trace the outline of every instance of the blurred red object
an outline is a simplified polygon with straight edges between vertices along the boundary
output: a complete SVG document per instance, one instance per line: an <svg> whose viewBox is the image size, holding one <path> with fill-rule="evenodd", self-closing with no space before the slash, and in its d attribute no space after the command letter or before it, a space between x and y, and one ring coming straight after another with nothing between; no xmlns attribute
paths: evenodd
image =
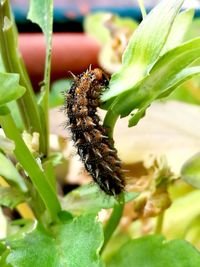
<svg viewBox="0 0 200 267"><path fill-rule="evenodd" d="M81 33L53 33L52 55L52 59L51 78L53 80L61 78L65 78L69 76L69 71L75 73L79 73L87 69L90 64L95 68L98 64L97 59L100 46L95 40ZM38 85L43 79L44 68L45 62L45 40L43 35L39 33L26 33L24 34L19 34L19 44L20 50L32 82L35 89L37 90L39 86Z"/></svg>

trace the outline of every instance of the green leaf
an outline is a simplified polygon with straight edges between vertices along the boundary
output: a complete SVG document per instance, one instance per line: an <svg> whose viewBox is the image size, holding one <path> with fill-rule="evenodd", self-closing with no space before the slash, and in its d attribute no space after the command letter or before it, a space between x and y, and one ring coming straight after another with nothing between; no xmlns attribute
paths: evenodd
<svg viewBox="0 0 200 267"><path fill-rule="evenodd" d="M146 76L147 76L151 65L157 60L164 45L166 41L175 18L181 7L183 3L183 0L169 0L167 1L163 0L148 14L133 34L125 51L123 57L121 70L113 75L110 82L109 86L109 90L105 92L102 96L102 101L106 101L109 99L114 97L131 88Z"/></svg>
<svg viewBox="0 0 200 267"><path fill-rule="evenodd" d="M187 32L186 36L186 40L189 40L200 36L200 18L195 18L193 21L189 31Z"/></svg>
<svg viewBox="0 0 200 267"><path fill-rule="evenodd" d="M189 67L183 70L177 74L171 82L172 86L169 86L165 91L165 93L160 95L159 98L162 98L167 96L175 89L180 85L184 83L186 81L198 75L200 75L200 66L196 66L198 67Z"/></svg>
<svg viewBox="0 0 200 267"><path fill-rule="evenodd" d="M48 121L49 95L50 83L51 61L51 55L52 39L53 17L53 0L42 0L44 1L36 0L31 0L30 2L30 6L28 14L28 18L33 22L37 23L39 25L43 32L45 36L46 44L46 53L45 68L43 84L41 88L42 95L39 103L41 107L41 110L40 115L42 120L42 124L43 130L45 137L45 154L49 154L48 153L49 142L48 144L49 136L49 125Z"/></svg>
<svg viewBox="0 0 200 267"><path fill-rule="evenodd" d="M198 75L200 75L200 67L190 67L192 68L187 68L179 72L171 81L171 85L167 85L169 86L164 90L164 93L162 93L153 100L163 98L169 96L178 86L182 84L186 81ZM145 101L143 105L142 103L142 107L133 115L129 121L129 127L131 127L137 124L140 119L144 117L146 110L150 105L150 102L154 102L151 100L149 103L148 99L146 103Z"/></svg>
<svg viewBox="0 0 200 267"><path fill-rule="evenodd" d="M14 208L20 203L24 202L25 200L25 196L19 191L13 188L9 187L1 187L0 185L0 205L3 205L7 207Z"/></svg>
<svg viewBox="0 0 200 267"><path fill-rule="evenodd" d="M25 183L23 179L19 173L17 172L16 168L15 168L10 160L4 156L4 154L0 152L0 176L4 177L5 179L9 184L17 186L22 192L27 192L27 188Z"/></svg>
<svg viewBox="0 0 200 267"><path fill-rule="evenodd" d="M115 254L114 254L106 266L111 267L148 267L185 267L200 267L200 253L194 248L190 244L183 240L178 240L166 241L162 236L152 235L129 241Z"/></svg>
<svg viewBox="0 0 200 267"><path fill-rule="evenodd" d="M200 105L200 100L199 89L200 81L199 77L195 77L191 80L189 80L185 83L180 86L168 96L166 100L176 100L191 104Z"/></svg>
<svg viewBox="0 0 200 267"><path fill-rule="evenodd" d="M109 31L106 27L105 23L111 15L110 13L100 12L96 12L98 13L94 13L87 16L86 17L84 21L84 31L91 36L98 40L101 44L105 45L107 43L111 40L111 36ZM137 21L136 23L133 19L127 18L122 18L116 15L112 14L113 18L112 19L113 24L117 27L122 27L134 30L137 26Z"/></svg>
<svg viewBox="0 0 200 267"><path fill-rule="evenodd" d="M5 244L1 243L0 244L0 256L6 249L6 248Z"/></svg>
<svg viewBox="0 0 200 267"><path fill-rule="evenodd" d="M26 88L26 92L22 97L17 100L17 102L20 112L21 117L23 121L25 128L28 132L37 132L40 134L40 138L43 139L43 133L41 128L41 124L39 114L39 112L32 86L20 53L18 47L18 37L17 28L14 22L14 18L11 9L11 4L9 0L1 1L0 10L0 41L1 39L0 51L3 63L6 71L10 73L18 73L20 77L20 84ZM40 152L44 151L43 150L43 140L41 140L40 147Z"/></svg>
<svg viewBox="0 0 200 267"><path fill-rule="evenodd" d="M52 23L53 5L53 1L51 0L45 0L41 2L40 0L31 0L28 14L28 19L29 19L33 22L39 25L45 36L47 44L51 38L52 30Z"/></svg>
<svg viewBox="0 0 200 267"><path fill-rule="evenodd" d="M196 38L181 45L169 51L165 54L159 59L151 70L148 77L143 80L129 91L122 94L115 100L111 106L111 110L116 114L120 115L124 117L131 113L134 109L139 109L136 114L137 117L130 118L129 125L130 127L136 124L141 117L140 115L144 115L146 109L155 99L159 98L163 95L165 96L171 92L179 85L186 80L190 78L194 75L198 75L199 68L195 68L184 69L189 65L197 59L200 55L200 38Z"/></svg>
<svg viewBox="0 0 200 267"><path fill-rule="evenodd" d="M166 43L162 51L163 54L169 50L174 48L182 43L191 23L194 16L194 9L190 9L180 13L176 18L172 27Z"/></svg>
<svg viewBox="0 0 200 267"><path fill-rule="evenodd" d="M99 252L103 242L103 233L101 224L97 220L95 215L90 214L90 215L78 217L64 224L59 224L53 227L49 233L46 232L39 226L32 232L25 235L23 239L20 240L6 241L10 248L10 252L5 260L7 264L10 264L14 267L25 267L29 266L46 267L75 267L80 266L95 267L102 266L99 256Z"/></svg>
<svg viewBox="0 0 200 267"><path fill-rule="evenodd" d="M181 173L181 177L183 180L196 188L200 189L200 153L194 156L185 163L182 168Z"/></svg>
<svg viewBox="0 0 200 267"><path fill-rule="evenodd" d="M14 153L16 158L22 166L32 181L41 198L38 198L38 203L42 199L52 218L53 219L57 218L57 214L61 209L59 201L53 189L44 172L40 167L38 163L29 150L22 138L20 133L15 124L10 114L6 114L8 115L0 116L0 123L7 137L15 142L15 148Z"/></svg>
<svg viewBox="0 0 200 267"><path fill-rule="evenodd" d="M64 100L63 93L67 92L70 88L72 83L72 80L68 79L64 79L66 80L61 80L55 81L52 85L49 97L49 104L50 108L52 108L63 105Z"/></svg>
<svg viewBox="0 0 200 267"><path fill-rule="evenodd" d="M11 112L10 111L7 106L8 105L3 105L5 106L0 106L0 115L5 116L3 115L7 115Z"/></svg>
<svg viewBox="0 0 200 267"><path fill-rule="evenodd" d="M111 196L107 196L104 192L100 191L99 187L95 184L91 184L89 185L85 185L78 188L66 195L62 201L62 204L63 208L76 214L80 214L84 212L97 212L101 210L102 209L107 209L112 208L117 204L117 200L113 197ZM136 198L139 194L140 193L129 192L131 193L125 193L125 202L128 202Z"/></svg>
<svg viewBox="0 0 200 267"><path fill-rule="evenodd" d="M18 74L4 73L0 73L0 105L3 105L19 98L25 93L26 89L22 86L19 83L19 76Z"/></svg>

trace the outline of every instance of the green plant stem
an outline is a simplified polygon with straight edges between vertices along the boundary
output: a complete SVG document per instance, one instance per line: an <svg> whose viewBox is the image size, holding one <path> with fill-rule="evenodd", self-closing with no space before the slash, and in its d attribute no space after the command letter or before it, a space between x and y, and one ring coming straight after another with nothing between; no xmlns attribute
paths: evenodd
<svg viewBox="0 0 200 267"><path fill-rule="evenodd" d="M124 196L123 194L119 196L118 202L114 207L111 215L109 220L105 226L104 231L104 244L102 248L101 253L102 253L109 240L117 227L121 218L123 212L124 206ZM109 138L113 138L114 127L116 123L119 116L115 113L112 112L112 110L108 110L108 111L104 119L103 126L108 129L108 134Z"/></svg>
<svg viewBox="0 0 200 267"><path fill-rule="evenodd" d="M41 99L39 103L42 109L43 115L42 113L44 123L42 126L45 137L46 142L45 149L45 154L48 155L49 153L49 97L50 83L51 61L51 46L52 38L47 45L46 53L45 68L44 79L43 84L41 88L41 92L42 94Z"/></svg>
<svg viewBox="0 0 200 267"><path fill-rule="evenodd" d="M162 232L163 225L164 219L164 212L163 212L157 217L157 221L155 229L155 234L161 234Z"/></svg>
<svg viewBox="0 0 200 267"><path fill-rule="evenodd" d="M20 163L29 176L38 192L45 205L54 221L57 217L57 214L61 209L59 201L56 195L54 190L51 186L47 178L44 173L40 168L38 164L33 156L30 152L23 140L16 126L10 113L0 116L0 123L7 137L15 142L15 148L14 153L17 159Z"/></svg>
<svg viewBox="0 0 200 267"><path fill-rule="evenodd" d="M108 129L108 134L109 138L113 138L114 127L116 123L119 116L111 110L108 110L106 115L104 119L103 126Z"/></svg>
<svg viewBox="0 0 200 267"><path fill-rule="evenodd" d="M33 15L34 11L33 12L34 8L33 7L31 8L32 4L34 7L32 0L31 3L30 9L32 10L31 15L30 15L33 20L33 16L34 18L34 21L40 26L45 36L46 42L46 52L45 65L44 78L43 83L41 87L41 96L39 104L41 107L41 109L43 120L42 126L45 137L46 143L46 148L45 146L46 152L47 157L49 153L49 101L50 81L51 66L52 44L52 43L53 21L53 0L50 0L47 8L45 7L47 13L48 11L48 25L47 27L47 22L43 23L38 20L38 18L34 17Z"/></svg>
<svg viewBox="0 0 200 267"><path fill-rule="evenodd" d="M120 221L121 217L123 213L124 205L124 196L123 194L119 196L119 200L117 204L116 203L113 209L112 213L109 220L105 226L104 231L104 242L103 246L101 250L101 254L102 253L106 246L112 235L116 229Z"/></svg>
<svg viewBox="0 0 200 267"><path fill-rule="evenodd" d="M14 23L10 7L8 0L5 0L0 6L0 47L2 58L5 68L7 72L16 73L20 73L20 84L26 88L25 94L17 101L22 119L23 119L24 125L27 131L32 133L37 131L40 135L40 152L45 153L45 137L42 130L39 111L31 83L24 64L18 50L17 35L16 27Z"/></svg>
<svg viewBox="0 0 200 267"><path fill-rule="evenodd" d="M143 0L138 0L138 3L142 14L143 20L145 18L147 14L146 11Z"/></svg>

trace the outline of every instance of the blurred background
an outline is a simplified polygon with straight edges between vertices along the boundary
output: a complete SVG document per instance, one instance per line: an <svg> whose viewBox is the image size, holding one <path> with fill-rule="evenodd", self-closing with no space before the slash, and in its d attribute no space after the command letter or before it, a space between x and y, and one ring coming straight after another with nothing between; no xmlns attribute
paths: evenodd
<svg viewBox="0 0 200 267"><path fill-rule="evenodd" d="M54 31L67 31L71 32L78 31L82 31L82 23L83 19L88 13L100 11L113 12L122 16L129 16L135 19L140 20L141 18L141 14L139 9L137 0L75 0L55 0L54 19ZM28 22L26 19L26 15L28 10L29 1L25 0L11 0L16 20L18 24L20 31L38 31L37 27L30 24ZM199 0L186 0L183 6L185 8L191 7L198 8L199 4ZM160 1L156 0L143 0L148 12L154 6Z"/></svg>
<svg viewBox="0 0 200 267"><path fill-rule="evenodd" d="M137 0L65 0L54 0L54 32L53 43L52 66L52 81L69 76L69 70L75 73L83 72L91 63L94 67L99 64L98 57L100 49L100 45L98 41L83 33L84 31L84 18L89 14L95 12L110 12L124 17L128 17L138 21L142 19ZM35 90L38 90L38 83L42 80L45 60L45 46L44 39L38 26L26 19L28 9L29 1L25 0L11 0L14 14L20 34L19 41L20 49L31 77ZM186 0L184 4L184 8L192 7L196 9L195 16L199 17L199 0ZM144 0L145 6L148 13L154 5L160 1L157 0Z"/></svg>

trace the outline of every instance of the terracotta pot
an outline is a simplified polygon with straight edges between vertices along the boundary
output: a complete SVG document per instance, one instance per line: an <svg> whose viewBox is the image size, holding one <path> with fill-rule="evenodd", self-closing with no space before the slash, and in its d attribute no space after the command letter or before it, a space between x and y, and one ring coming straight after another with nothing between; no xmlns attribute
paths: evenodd
<svg viewBox="0 0 200 267"><path fill-rule="evenodd" d="M74 73L79 73L88 68L91 63L95 68L98 64L97 59L100 46L95 40L81 33L56 33L53 35L52 56L52 63L51 76L52 80L63 78L69 76L69 71L72 71ZM35 89L37 89L39 82L43 80L43 76L45 61L45 40L43 34L37 33L33 33L31 34L28 33L24 34L19 34L19 46L26 65Z"/></svg>

